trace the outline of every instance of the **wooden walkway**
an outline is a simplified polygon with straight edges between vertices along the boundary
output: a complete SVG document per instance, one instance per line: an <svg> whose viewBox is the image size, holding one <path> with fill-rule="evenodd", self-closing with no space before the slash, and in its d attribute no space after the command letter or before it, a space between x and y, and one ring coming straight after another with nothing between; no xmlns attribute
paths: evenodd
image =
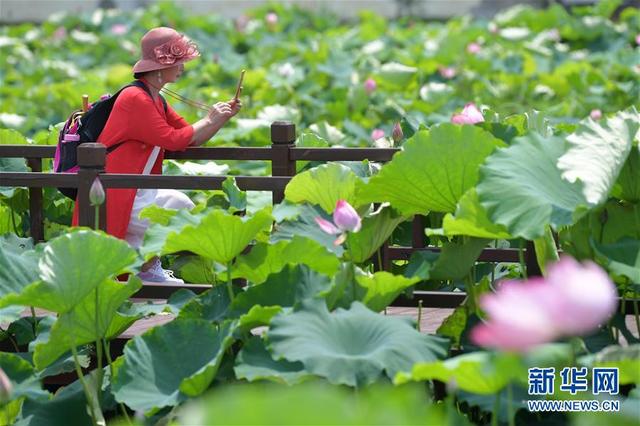
<svg viewBox="0 0 640 426"><path fill-rule="evenodd" d="M423 333L434 334L443 321L453 312L453 309L433 308L422 308L422 317L420 323L420 331ZM169 322L173 320L176 316L166 313L139 320L135 323L120 336L123 338L129 339L143 333L151 327L158 326ZM407 316L417 321L418 317L418 308L396 307L389 307L387 310L387 315L400 316ZM626 323L628 328L635 336L639 335L633 315L626 315ZM264 330L262 326L257 333L258 334Z"/></svg>
<svg viewBox="0 0 640 426"><path fill-rule="evenodd" d="M125 341L142 334L149 329L154 327L163 325L175 319L175 315L168 313L160 313L141 319L137 321L123 333L116 340ZM453 312L453 309L437 308L422 308L420 327L421 333L434 334L443 321ZM400 316L407 316L417 321L418 317L418 309L407 307L389 307L387 310L387 315ZM625 319L628 329L636 336L640 335L633 315L627 315ZM41 309L36 309L36 315L41 316L50 314L51 313ZM254 330L254 334L260 334L265 331L266 327L261 327ZM31 316L31 311L26 308L22 315L25 317ZM166 300L154 300L151 302L164 304ZM9 324L1 324L0 326L5 329ZM142 302L142 299L136 299L135 302ZM620 343L625 344L624 340Z"/></svg>

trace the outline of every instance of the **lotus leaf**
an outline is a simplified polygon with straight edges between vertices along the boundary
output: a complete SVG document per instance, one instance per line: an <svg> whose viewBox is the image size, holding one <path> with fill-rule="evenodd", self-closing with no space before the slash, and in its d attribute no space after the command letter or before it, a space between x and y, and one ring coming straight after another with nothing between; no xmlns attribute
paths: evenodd
<svg viewBox="0 0 640 426"><path fill-rule="evenodd" d="M301 361L308 372L324 377L331 383L360 387L375 381L385 374L390 377L401 371L409 371L414 363L435 361L446 356L446 339L420 334L406 321L400 318L381 315L371 311L359 302L354 302L349 310L339 309L330 314L323 301L310 300L302 303L302 307L299 311L286 315L280 314L272 320L267 336L270 349L276 358L283 358L292 362Z"/></svg>
<svg viewBox="0 0 640 426"><path fill-rule="evenodd" d="M458 201L466 191L477 183L479 167L485 159L495 148L505 146L504 142L500 141L481 128L466 125L460 126L449 124L441 124L430 129L417 131L412 138L405 142L403 151L396 154L390 162L383 166L381 171L370 179L369 183L360 185L357 195L359 203L374 202L388 202L405 215L425 214L430 211L447 212L454 212Z"/></svg>

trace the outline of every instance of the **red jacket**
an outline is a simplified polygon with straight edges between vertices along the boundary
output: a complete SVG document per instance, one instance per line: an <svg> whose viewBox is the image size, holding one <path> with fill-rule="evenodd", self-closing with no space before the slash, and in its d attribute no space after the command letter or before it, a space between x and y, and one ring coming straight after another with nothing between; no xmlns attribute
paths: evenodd
<svg viewBox="0 0 640 426"><path fill-rule="evenodd" d="M142 88L130 87L122 91L117 99L107 122L98 140L108 148L122 141L125 141L106 156L106 173L141 174L154 146L158 146L162 148L152 169L151 174L161 174L164 150L179 151L186 149L193 136L193 127L188 123L168 105L166 115L160 98L155 102ZM107 232L123 240L126 234L137 189L107 189ZM78 205L77 201L74 210L72 225L78 226Z"/></svg>

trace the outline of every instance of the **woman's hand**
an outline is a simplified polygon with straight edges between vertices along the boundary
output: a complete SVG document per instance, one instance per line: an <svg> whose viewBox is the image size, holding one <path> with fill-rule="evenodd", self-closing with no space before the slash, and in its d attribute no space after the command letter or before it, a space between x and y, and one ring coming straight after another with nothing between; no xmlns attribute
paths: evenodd
<svg viewBox="0 0 640 426"><path fill-rule="evenodd" d="M209 112L208 115L209 121L210 119L212 123L217 124L224 125L230 118L234 116L241 110L242 104L240 100L233 99L228 102L219 102L215 104Z"/></svg>
<svg viewBox="0 0 640 426"><path fill-rule="evenodd" d="M193 124L194 132L190 145L197 146L201 145L209 139L233 117L238 113L242 106L241 100L234 99L228 102L219 102L214 105L208 113L206 117Z"/></svg>
<svg viewBox="0 0 640 426"><path fill-rule="evenodd" d="M232 111L232 115L235 116L240 110L242 106L242 104L241 100L235 98L228 102L228 103L230 106Z"/></svg>
<svg viewBox="0 0 640 426"><path fill-rule="evenodd" d="M217 102L212 108L209 112L207 117L211 123L218 128L223 126L233 115L235 115L229 103L223 102Z"/></svg>

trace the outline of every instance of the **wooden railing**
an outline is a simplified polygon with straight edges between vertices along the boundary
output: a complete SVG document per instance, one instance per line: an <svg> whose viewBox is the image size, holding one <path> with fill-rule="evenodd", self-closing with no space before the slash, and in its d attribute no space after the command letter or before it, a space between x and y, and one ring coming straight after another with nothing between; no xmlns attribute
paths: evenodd
<svg viewBox="0 0 640 426"><path fill-rule="evenodd" d="M78 148L79 173L42 173L42 160L54 157L55 146L13 145L0 145L0 157L25 158L32 172L0 172L0 187L29 187L29 206L31 235L35 242L44 241L43 208L43 187L70 187L78 189L79 225L93 227L94 213L89 201L89 191L94 179L99 176L104 188L208 189L219 189L227 176L172 176L105 173L106 149L102 144L85 143ZM288 122L274 122L271 126L271 147L193 147L181 152L165 152L165 158L180 160L214 160L271 161L272 176L234 176L238 187L243 190L271 191L274 204L283 201L285 186L296 173L296 161L365 161L388 162L399 149L363 148L303 148L295 146L295 126ZM386 242L381 249L383 269L390 270L392 260L408 260L415 251L424 250L438 252L439 248L427 246L423 223L424 217L418 215L413 218L411 247L390 246ZM416 291L411 300L401 297L393 304L397 306L416 306L421 300L424 307L456 307L466 296L460 292L432 292ZM488 262L519 262L518 249L484 248L478 260ZM165 298L180 286L147 285L136 297ZM540 274L532 243L528 242L524 254L525 262L529 276ZM106 230L106 206L108 198L102 208L100 228ZM209 286L184 285L197 292L205 291Z"/></svg>

